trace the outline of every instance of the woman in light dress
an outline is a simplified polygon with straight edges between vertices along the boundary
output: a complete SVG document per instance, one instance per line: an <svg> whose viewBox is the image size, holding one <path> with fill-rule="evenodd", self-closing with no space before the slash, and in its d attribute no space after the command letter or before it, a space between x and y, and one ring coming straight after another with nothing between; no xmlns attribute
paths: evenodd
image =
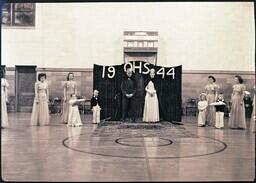
<svg viewBox="0 0 256 183"><path fill-rule="evenodd" d="M231 98L231 109L229 121L229 127L233 129L246 129L246 120L245 115L244 98L244 92L246 89L245 84L244 86L242 77L237 75L236 77L235 75L235 83L237 83L233 85L233 92Z"/></svg>
<svg viewBox="0 0 256 183"><path fill-rule="evenodd" d="M77 99L76 94L72 93L70 97L72 98L69 101L69 109L68 122L67 126L75 127L79 126L83 126L82 125L81 119L78 106L80 102L84 102L86 100L84 99Z"/></svg>
<svg viewBox="0 0 256 183"><path fill-rule="evenodd" d="M156 70L152 69L150 71L150 80L147 85L145 89L146 91L145 102L144 106L143 121L146 122L158 122L159 120L159 106L158 99L156 91L153 80L154 80L155 75L155 71Z"/></svg>
<svg viewBox="0 0 256 183"><path fill-rule="evenodd" d="M7 81L4 77L4 71L1 71L1 127L4 128L8 127L8 118L7 109L8 97L8 93L7 89L9 85Z"/></svg>
<svg viewBox="0 0 256 183"><path fill-rule="evenodd" d="M198 126L200 127L204 127L205 125L206 114L208 105L208 103L206 99L206 93L201 93L199 96L200 101L198 103L198 111L199 109L198 118Z"/></svg>
<svg viewBox="0 0 256 183"><path fill-rule="evenodd" d="M206 125L209 126L215 126L215 107L211 105L210 104L216 101L218 96L218 94L219 86L215 83L216 81L215 77L211 76L208 76L208 83L205 87L205 92L207 95L206 97L208 104L207 112L206 117Z"/></svg>
<svg viewBox="0 0 256 183"><path fill-rule="evenodd" d="M63 121L66 125L68 123L69 107L69 101L71 98L71 94L73 94L73 92L76 96L77 92L77 86L75 81L74 80L74 73L70 72L67 77L67 82L65 82L64 87L64 93L63 110Z"/></svg>
<svg viewBox="0 0 256 183"><path fill-rule="evenodd" d="M46 74L44 73L40 73L38 76L38 82L35 83L35 95L32 112L31 119L31 125L38 125L36 126L48 125L50 121L49 110L48 102L49 100L49 94L48 85L46 81Z"/></svg>

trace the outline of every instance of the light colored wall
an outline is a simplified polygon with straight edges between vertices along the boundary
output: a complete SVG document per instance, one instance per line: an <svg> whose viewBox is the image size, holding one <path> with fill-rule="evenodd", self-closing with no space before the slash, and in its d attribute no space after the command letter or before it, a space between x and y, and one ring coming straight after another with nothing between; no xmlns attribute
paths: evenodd
<svg viewBox="0 0 256 183"><path fill-rule="evenodd" d="M150 30L159 32L159 42L158 65L167 66L183 65L183 70L199 70L254 71L255 32L254 23L254 4L251 2L214 2L210 3L194 2L167 2L161 3L154 2L150 3L36 3L36 24L35 28L26 29L12 28L3 28L1 45L2 51L2 64L12 68L16 65L37 65L38 67L55 68L92 68L94 63L104 65L119 64L123 62L123 31L130 30Z"/></svg>

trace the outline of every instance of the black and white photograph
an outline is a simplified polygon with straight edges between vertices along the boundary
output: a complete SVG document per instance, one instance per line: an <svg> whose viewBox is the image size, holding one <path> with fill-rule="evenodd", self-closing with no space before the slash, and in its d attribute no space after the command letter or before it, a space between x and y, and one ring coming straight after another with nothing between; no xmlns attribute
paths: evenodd
<svg viewBox="0 0 256 183"><path fill-rule="evenodd" d="M107 2L80 1L56 2L10 1L1 1L1 182L158 182L165 181L169 182L182 181L190 182L205 181L255 181L255 93L255 5L253 1L221 2Z"/></svg>

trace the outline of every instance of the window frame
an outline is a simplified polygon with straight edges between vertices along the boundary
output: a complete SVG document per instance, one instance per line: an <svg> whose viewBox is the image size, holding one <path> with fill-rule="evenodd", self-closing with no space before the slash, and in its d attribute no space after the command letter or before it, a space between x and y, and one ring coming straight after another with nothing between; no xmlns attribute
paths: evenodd
<svg viewBox="0 0 256 183"><path fill-rule="evenodd" d="M30 25L19 25L15 24L15 12L27 12L25 11L15 11L15 4L22 4L20 3L9 3L10 5L10 24L8 25L2 24L2 21L1 23L1 27L4 29L34 29L36 25L36 3L30 3L33 4L33 10L28 12L32 12L33 20L32 24ZM2 13L3 15L3 11L1 8Z"/></svg>

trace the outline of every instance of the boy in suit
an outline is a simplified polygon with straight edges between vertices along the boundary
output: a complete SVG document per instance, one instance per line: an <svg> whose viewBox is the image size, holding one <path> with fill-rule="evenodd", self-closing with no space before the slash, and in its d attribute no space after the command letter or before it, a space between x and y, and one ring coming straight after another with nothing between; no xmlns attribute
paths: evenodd
<svg viewBox="0 0 256 183"><path fill-rule="evenodd" d="M224 112L226 104L226 102L225 102L223 93L219 93L218 97L217 102L221 102L224 104L220 105L215 105L216 111L216 120L215 127L219 129L222 128L224 128Z"/></svg>
<svg viewBox="0 0 256 183"><path fill-rule="evenodd" d="M96 124L100 123L100 113L101 109L100 104L100 100L98 96L99 93L98 90L94 90L93 95L93 97L91 99L91 109L93 113L93 123Z"/></svg>

